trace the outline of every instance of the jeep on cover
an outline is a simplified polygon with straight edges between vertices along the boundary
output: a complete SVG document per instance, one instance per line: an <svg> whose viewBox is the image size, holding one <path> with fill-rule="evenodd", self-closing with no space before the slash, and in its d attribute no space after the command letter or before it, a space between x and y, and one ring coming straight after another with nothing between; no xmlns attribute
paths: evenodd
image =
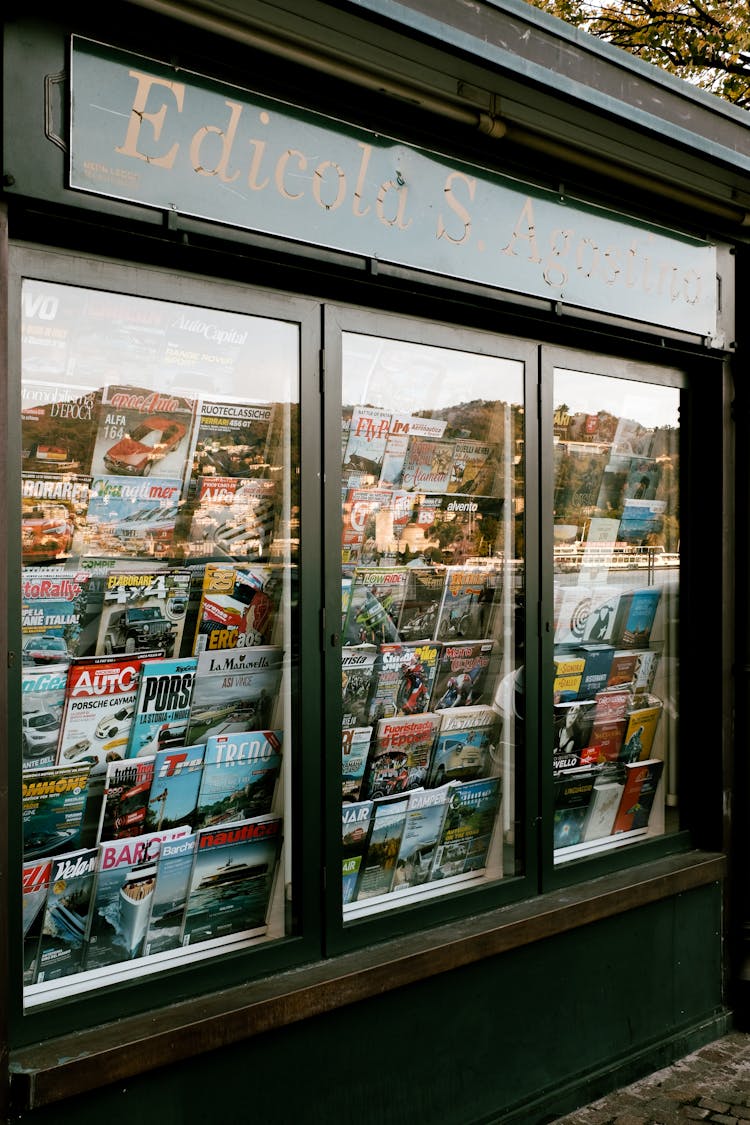
<svg viewBox="0 0 750 1125"><path fill-rule="evenodd" d="M112 613L107 626L104 641L104 651L107 655L122 652L129 655L137 651L162 648L170 656L173 644L172 625L163 615L159 606L131 607Z"/></svg>

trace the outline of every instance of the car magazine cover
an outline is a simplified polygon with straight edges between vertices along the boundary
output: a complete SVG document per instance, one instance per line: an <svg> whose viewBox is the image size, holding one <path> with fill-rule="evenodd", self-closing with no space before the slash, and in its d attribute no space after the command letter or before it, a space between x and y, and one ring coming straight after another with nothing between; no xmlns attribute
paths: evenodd
<svg viewBox="0 0 750 1125"><path fill-rule="evenodd" d="M154 772L154 756L111 761L107 765L100 821L97 842L142 835L146 830L145 822Z"/></svg>
<svg viewBox="0 0 750 1125"><path fill-rule="evenodd" d="M488 635L492 622L492 610L498 590L496 572L489 567L459 566L447 566L435 633L436 640L453 641L459 638L480 639Z"/></svg>
<svg viewBox="0 0 750 1125"><path fill-rule="evenodd" d="M69 764L80 760L103 769L107 761L126 756L134 713L138 683L142 662L142 657L101 657L75 658L69 667L61 734L57 754L57 764Z"/></svg>
<svg viewBox="0 0 750 1125"><path fill-rule="evenodd" d="M501 779L497 776L458 784L449 797L448 808L430 876L430 881L447 878L482 869L486 866L488 852L500 804L502 790Z"/></svg>
<svg viewBox="0 0 750 1125"><path fill-rule="evenodd" d="M346 645L393 643L399 640L397 626L406 592L409 571L405 566L387 567L358 567L354 570L343 639Z"/></svg>
<svg viewBox="0 0 750 1125"><path fill-rule="evenodd" d="M202 777L205 745L191 747L179 746L156 753L154 764L154 774L146 814L145 831L150 832L186 824L195 827L198 796Z"/></svg>
<svg viewBox="0 0 750 1125"><path fill-rule="evenodd" d="M67 681L68 663L21 668L21 689L22 727L21 742L23 766L24 771L35 767L52 765L55 761Z"/></svg>
<svg viewBox="0 0 750 1125"><path fill-rule="evenodd" d="M78 847L87 796L87 785L90 769L88 764L65 766L47 766L25 771L22 780L23 839L23 858L29 860L51 856Z"/></svg>
<svg viewBox="0 0 750 1125"><path fill-rule="evenodd" d="M51 382L28 378L30 364L34 362L28 353L26 340L24 344L21 414L22 472L43 471L52 474L90 474L93 446L98 426L98 412L101 393L99 389L83 385L74 385L66 381Z"/></svg>
<svg viewBox="0 0 750 1125"><path fill-rule="evenodd" d="M169 747L184 745L198 662L197 657L174 658L151 658L142 662L126 756L131 758L141 755L153 755Z"/></svg>
<svg viewBox="0 0 750 1125"><path fill-rule="evenodd" d="M96 645L96 655L136 654L146 651L161 650L166 658L179 654L190 590L190 573L183 569L129 572L122 570L111 570L104 581L103 602Z"/></svg>
<svg viewBox="0 0 750 1125"><path fill-rule="evenodd" d="M361 901L391 892L395 880L397 859L401 844L409 798L409 794L400 794L373 802L364 853L360 862L357 882L352 900Z"/></svg>
<svg viewBox="0 0 750 1125"><path fill-rule="evenodd" d="M433 642L407 642L380 645L372 676L366 711L366 724L374 724L380 719L403 715L419 714L430 710L430 704L437 673L441 645Z"/></svg>
<svg viewBox="0 0 750 1125"><path fill-rule="evenodd" d="M93 847L70 852L53 860L50 880L42 924L35 981L40 982L53 980L77 973L81 970L85 954L85 940L95 880L98 849Z"/></svg>
<svg viewBox="0 0 750 1125"><path fill-rule="evenodd" d="M437 627L437 620L442 599L446 570L444 566L414 567L410 565L405 595L398 624L398 630L401 640L405 642L424 641L434 638Z"/></svg>
<svg viewBox="0 0 750 1125"><path fill-rule="evenodd" d="M255 562L265 561L269 558L278 517L277 487L275 482L266 478L250 477L240 478L207 476L197 480L195 502L188 538L185 544L185 557L192 559L234 559Z"/></svg>
<svg viewBox="0 0 750 1125"><path fill-rule="evenodd" d="M41 930L53 863L52 859L46 857L36 860L31 860L23 862L22 879L22 923L23 945L23 986L31 985L36 978L37 962Z"/></svg>
<svg viewBox="0 0 750 1125"><path fill-rule="evenodd" d="M75 549L82 556L95 556L163 560L178 554L176 538L176 525L182 488L180 477L147 479L127 476L95 476L92 481L87 521L75 538Z"/></svg>
<svg viewBox="0 0 750 1125"><path fill-rule="evenodd" d="M448 808L448 802L451 786L446 784L439 788L427 790L416 790L410 793L400 848L397 860L393 888L394 893L426 883L429 879L437 847Z"/></svg>
<svg viewBox="0 0 750 1125"><path fill-rule="evenodd" d="M193 652L216 651L270 644L278 610L281 588L273 568L266 565L242 565L214 562L205 566Z"/></svg>
<svg viewBox="0 0 750 1125"><path fill-rule="evenodd" d="M23 567L21 581L22 609L22 662L25 666L57 664L66 662L79 653L91 574L83 570L36 567Z"/></svg>
<svg viewBox="0 0 750 1125"><path fill-rule="evenodd" d="M283 669L283 650L277 646L254 646L256 647L232 649L225 653L204 652L199 655L196 679L185 745L193 746L207 741L208 737L245 731L275 729L274 718Z"/></svg>
<svg viewBox="0 0 750 1125"><path fill-rule="evenodd" d="M272 815L255 819L206 827L199 831L184 917L181 945L186 946L214 938L247 935L264 930L282 838L282 820Z"/></svg>
<svg viewBox="0 0 750 1125"><path fill-rule="evenodd" d="M342 730L342 801L356 801L360 799L366 766L368 759L373 727L353 727Z"/></svg>
<svg viewBox="0 0 750 1125"><path fill-rule="evenodd" d="M398 793L424 785L434 744L440 724L439 716L431 713L382 719L377 723L362 793L364 799L374 799Z"/></svg>
<svg viewBox="0 0 750 1125"><path fill-rule="evenodd" d="M342 808L342 897L344 906L353 900L359 875L359 869L367 844L370 817L373 809L373 801L360 801L353 803L345 803Z"/></svg>
<svg viewBox="0 0 750 1125"><path fill-rule="evenodd" d="M92 458L92 475L137 478L184 478L192 431L195 403L194 399L135 386L108 385L103 389L99 417L99 423Z"/></svg>
<svg viewBox="0 0 750 1125"><path fill-rule="evenodd" d="M85 528L92 490L91 476L70 474L64 477L44 472L24 472L22 476L21 507L22 562L26 565L37 565L54 563L68 558L78 550L73 541Z"/></svg>
<svg viewBox="0 0 750 1125"><path fill-rule="evenodd" d="M269 467L273 424L275 408L273 404L260 404L204 399L199 403L196 439L194 449L191 476L194 483L201 477L260 477Z"/></svg>
<svg viewBox="0 0 750 1125"><path fill-rule="evenodd" d="M157 863L156 882L152 898L143 949L144 955L158 954L167 950L179 948L188 887L193 867L197 836L193 834L174 841L162 842Z"/></svg>
<svg viewBox="0 0 750 1125"><path fill-rule="evenodd" d="M489 703L488 693L489 673L495 654L495 642L491 640L443 643L441 649L439 666L431 704L435 710Z"/></svg>
<svg viewBox="0 0 750 1125"><path fill-rule="evenodd" d="M373 644L359 646L343 646L341 662L342 678L342 729L346 729L366 725L367 703L378 649Z"/></svg>
<svg viewBox="0 0 750 1125"><path fill-rule="evenodd" d="M283 732L279 729L209 737L206 744L196 812L196 829L232 821L247 820L270 812L281 765Z"/></svg>
<svg viewBox="0 0 750 1125"><path fill-rule="evenodd" d="M365 542L375 543L378 523L385 522L389 528L407 516L412 503L404 504L401 496L394 510L394 493L385 489L345 488L342 497L342 565L363 565Z"/></svg>
<svg viewBox="0 0 750 1125"><path fill-rule="evenodd" d="M155 886L157 865L161 843L181 839L191 833L188 826L180 826L174 829L100 843L98 847L97 872L89 924L84 969L89 970L128 961L141 955Z"/></svg>
<svg viewBox="0 0 750 1125"><path fill-rule="evenodd" d="M502 726L502 717L490 705L476 705L438 711L440 726L429 769L427 784L431 786L441 786L446 782L454 780L466 781L486 776L491 772L493 760L497 761L497 754Z"/></svg>

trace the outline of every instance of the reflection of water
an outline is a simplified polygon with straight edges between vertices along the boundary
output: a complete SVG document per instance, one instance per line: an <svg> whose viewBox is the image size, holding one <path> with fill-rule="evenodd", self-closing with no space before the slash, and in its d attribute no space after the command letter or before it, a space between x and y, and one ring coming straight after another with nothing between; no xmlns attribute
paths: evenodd
<svg viewBox="0 0 750 1125"><path fill-rule="evenodd" d="M193 942L228 933L254 928L264 924L268 896L269 876L263 876L230 886L218 888L213 887L191 893L185 925L185 938Z"/></svg>

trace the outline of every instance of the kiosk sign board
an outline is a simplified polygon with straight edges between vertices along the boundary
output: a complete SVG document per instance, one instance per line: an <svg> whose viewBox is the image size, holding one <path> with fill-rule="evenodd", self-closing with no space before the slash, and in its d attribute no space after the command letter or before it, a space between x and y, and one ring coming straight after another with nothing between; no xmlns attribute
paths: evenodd
<svg viewBox="0 0 750 1125"><path fill-rule="evenodd" d="M708 337L717 333L716 246L579 202L482 168L463 163L184 70L76 37L72 41L70 187L79 190L493 287Z"/></svg>

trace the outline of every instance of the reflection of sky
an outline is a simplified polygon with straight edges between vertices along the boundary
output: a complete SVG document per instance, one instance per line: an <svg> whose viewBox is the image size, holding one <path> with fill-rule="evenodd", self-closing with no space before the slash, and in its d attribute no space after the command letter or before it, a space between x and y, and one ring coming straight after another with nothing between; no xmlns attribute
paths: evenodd
<svg viewBox="0 0 750 1125"><path fill-rule="evenodd" d="M189 816L194 810L201 777L201 770L182 770L168 777L154 779L150 803L153 815L159 820L161 803L154 801L167 789L167 798L164 808L164 814L166 818L174 822L180 818Z"/></svg>
<svg viewBox="0 0 750 1125"><path fill-rule="evenodd" d="M617 417L632 420L649 429L661 426L679 426L679 390L675 388L577 371L569 371L555 368L554 405L566 404L571 414L581 413L592 414L605 411Z"/></svg>
<svg viewBox="0 0 750 1125"><path fill-rule="evenodd" d="M523 395L523 364L512 360L403 341L345 333L343 339L343 402L349 404L360 403L405 413L438 410L461 403L476 400L497 400L520 403Z"/></svg>

